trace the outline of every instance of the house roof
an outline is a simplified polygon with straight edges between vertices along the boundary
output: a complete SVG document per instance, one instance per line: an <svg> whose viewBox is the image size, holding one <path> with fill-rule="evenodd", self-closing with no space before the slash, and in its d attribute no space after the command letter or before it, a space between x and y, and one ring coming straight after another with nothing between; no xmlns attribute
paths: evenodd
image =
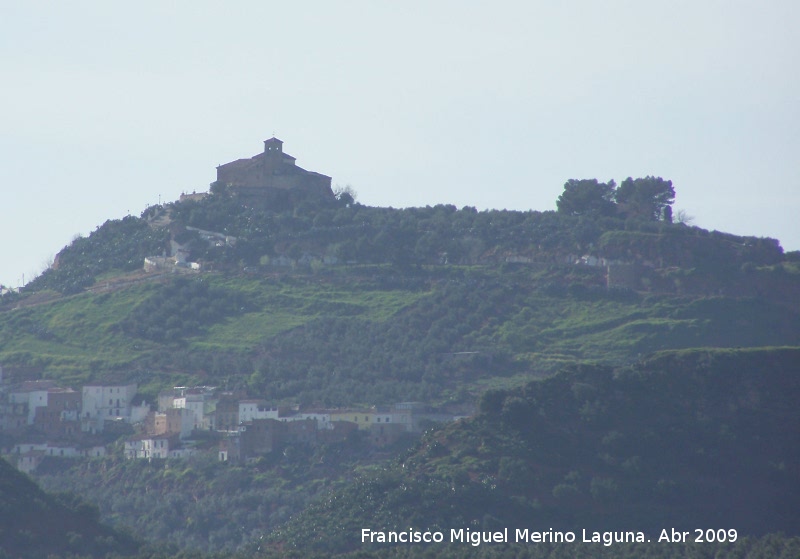
<svg viewBox="0 0 800 559"><path fill-rule="evenodd" d="M49 390L56 387L55 381L49 380L35 380L33 381L25 381L16 387L12 388L11 392L29 392L34 391Z"/></svg>
<svg viewBox="0 0 800 559"><path fill-rule="evenodd" d="M244 169L260 163L266 154L262 152L250 158L243 159L239 159L223 164L217 166L218 169L222 167ZM296 158L281 151L281 157L283 160L296 161Z"/></svg>

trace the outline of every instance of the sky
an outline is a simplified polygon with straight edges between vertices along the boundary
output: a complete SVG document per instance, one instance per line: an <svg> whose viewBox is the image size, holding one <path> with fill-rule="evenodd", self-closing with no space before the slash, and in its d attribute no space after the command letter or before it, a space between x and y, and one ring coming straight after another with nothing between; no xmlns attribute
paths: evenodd
<svg viewBox="0 0 800 559"><path fill-rule="evenodd" d="M332 176L334 186L351 186L361 204L397 208L445 203L482 209L552 210L567 179L621 180L652 175L672 180L677 193L674 209L686 211L700 227L745 235L778 238L786 251L800 249L800 32L800 3L795 0L726 1L528 0L280 1L50 1L4 2L0 24L0 156L3 172L0 202L0 285L17 286L44 271L61 248L111 219L140 214L147 206L177 199L182 192L206 191L220 164L262 152L263 140L276 135L301 167Z"/></svg>

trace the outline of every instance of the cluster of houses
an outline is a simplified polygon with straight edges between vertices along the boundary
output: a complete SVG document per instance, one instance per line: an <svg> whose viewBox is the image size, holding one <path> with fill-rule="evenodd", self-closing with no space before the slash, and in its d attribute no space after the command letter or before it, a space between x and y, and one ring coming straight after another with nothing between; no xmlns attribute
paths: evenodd
<svg viewBox="0 0 800 559"><path fill-rule="evenodd" d="M440 413L418 402L399 403L392 406L357 409L302 409L298 406L272 405L263 400L247 398L245 394L222 391L212 387L178 387L160 392L156 411L137 394L137 384L91 384L83 386L80 391L62 387L50 380L27 381L12 385L4 382L0 367L0 431L16 442L2 449L5 458L27 473L34 471L46 457L105 457L111 445L121 440L124 456L129 459L184 458L200 452L215 452L221 461L245 462L292 444L316 445L343 441L350 437L358 437L377 447L393 444L402 437L421 432L430 422L446 422L458 418L452 414Z"/></svg>
<svg viewBox="0 0 800 559"><path fill-rule="evenodd" d="M221 461L243 462L292 444L316 445L343 441L350 437L359 436L378 448L392 444L402 437L420 432L428 422L445 422L455 419L455 415L439 413L420 403L414 402L399 403L392 406L357 409L330 409L314 408L302 409L296 405L272 405L264 400L247 398L244 394L221 391L213 387L178 387L161 392L158 397L158 409L149 413L139 428L139 434L126 438L124 452L127 458L179 458L205 451L216 451ZM197 433L215 433L210 442L214 447L209 449L207 436L198 441Z"/></svg>

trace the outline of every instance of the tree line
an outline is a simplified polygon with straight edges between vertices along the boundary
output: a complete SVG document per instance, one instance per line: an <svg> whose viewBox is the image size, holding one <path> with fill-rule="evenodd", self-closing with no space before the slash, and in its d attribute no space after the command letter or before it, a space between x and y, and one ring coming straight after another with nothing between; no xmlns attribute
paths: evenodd
<svg viewBox="0 0 800 559"><path fill-rule="evenodd" d="M557 200L558 213L575 216L612 217L632 218L647 221L664 221L670 224L673 219L672 206L675 196L675 190L671 181L658 177L649 176L642 178L626 178L618 187L613 179L604 183L594 179L570 179L565 183L563 192Z"/></svg>

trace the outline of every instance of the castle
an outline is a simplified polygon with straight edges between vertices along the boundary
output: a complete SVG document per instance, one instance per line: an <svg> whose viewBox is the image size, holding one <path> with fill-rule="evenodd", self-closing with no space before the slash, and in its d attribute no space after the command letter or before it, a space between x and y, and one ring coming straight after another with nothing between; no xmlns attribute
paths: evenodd
<svg viewBox="0 0 800 559"><path fill-rule="evenodd" d="M259 207L280 208L314 197L323 200L335 200L331 187L331 177L319 173L308 171L296 165L294 157L283 152L283 142L274 137L264 141L264 152L248 159L239 159L217 167L217 182L227 186L246 205Z"/></svg>

